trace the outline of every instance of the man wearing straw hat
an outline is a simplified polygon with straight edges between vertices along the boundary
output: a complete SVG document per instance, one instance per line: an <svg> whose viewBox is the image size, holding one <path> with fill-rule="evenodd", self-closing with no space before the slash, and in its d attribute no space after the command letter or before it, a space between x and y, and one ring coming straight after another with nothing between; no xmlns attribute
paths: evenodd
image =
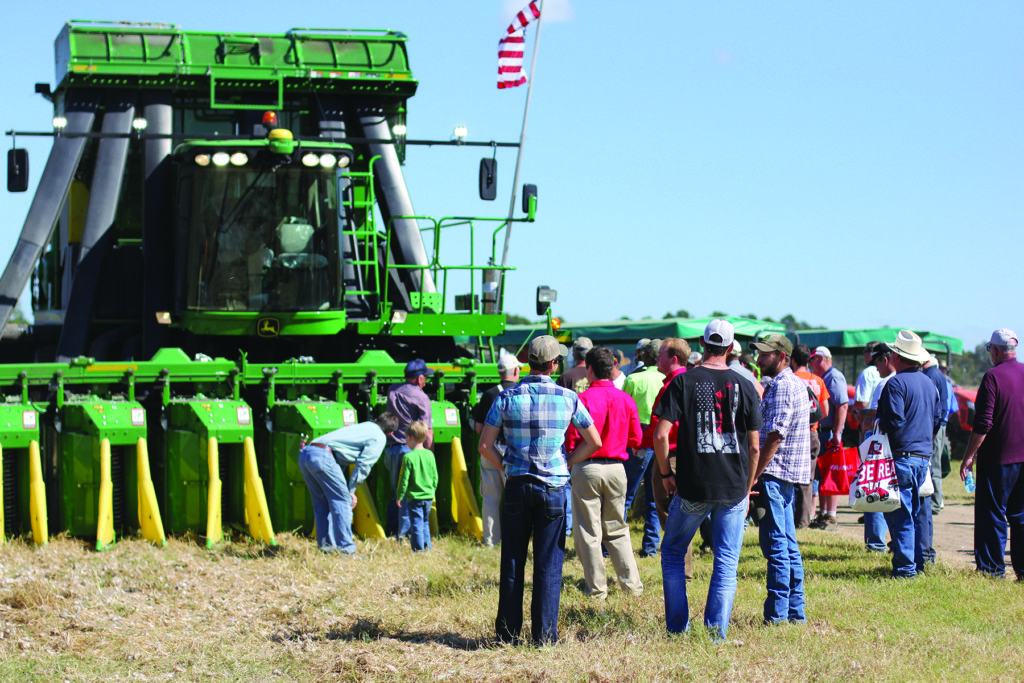
<svg viewBox="0 0 1024 683"><path fill-rule="evenodd" d="M891 361L896 372L882 389L877 412L878 431L887 435L894 458L902 505L896 510L884 514L892 539L892 578L912 578L924 568L926 555L931 551L932 521L930 501L922 500L919 492L929 475L934 421L939 399L937 388L921 370L921 365L929 358L920 337L910 330L900 330L894 342L885 345L892 353Z"/></svg>

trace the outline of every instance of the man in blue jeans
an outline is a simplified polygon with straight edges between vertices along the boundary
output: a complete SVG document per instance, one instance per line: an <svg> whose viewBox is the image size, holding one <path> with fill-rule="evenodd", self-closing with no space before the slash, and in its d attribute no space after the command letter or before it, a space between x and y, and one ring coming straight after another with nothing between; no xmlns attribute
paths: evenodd
<svg viewBox="0 0 1024 683"><path fill-rule="evenodd" d="M625 463L627 483L624 513L628 512L638 488L643 485L644 501L641 513L644 520L644 529L639 557L656 556L661 531L654 494L652 479L653 449L642 445L630 451L630 456ZM640 367L628 376L622 389L636 401L642 431L646 433L649 425L653 407L664 384L665 376L657 368L657 359L662 340L653 338L637 349L637 357Z"/></svg>
<svg viewBox="0 0 1024 683"><path fill-rule="evenodd" d="M939 397L937 388L920 369L929 354L924 348L920 336L909 330L900 330L895 341L885 346L892 352L891 362L896 372L883 387L877 411L877 429L887 435L893 455L902 504L897 510L884 513L892 540L892 578L914 578L924 567L927 552L932 546L932 519L930 501L921 499L920 490L930 471L933 429Z"/></svg>
<svg viewBox="0 0 1024 683"><path fill-rule="evenodd" d="M714 564L703 621L716 640L725 640L737 584L736 576L748 503L759 457L759 429L761 422L758 396L749 382L725 364L735 335L730 322L716 318L707 325L703 337L704 355L702 364L672 378L653 412L659 419L654 435L654 451L667 494L676 494L670 503L661 550L667 630L678 633L689 629L689 614L685 570L686 550L703 520L711 516ZM669 468L670 430L678 422L675 476Z"/></svg>
<svg viewBox="0 0 1024 683"><path fill-rule="evenodd" d="M406 443L405 430L408 425L417 420L423 421L428 429L428 435L423 447L429 450L433 449L432 404L424 389L430 376L434 375L434 370L428 367L423 360L417 359L407 363L405 370L405 381L390 388L387 396L386 411L398 417L398 428L388 438L388 443L384 455L384 463L389 475L391 496L397 492L398 480L405 454L411 451ZM397 536L399 540L408 536L410 529L408 507L399 507L393 498L388 502L386 525L387 536Z"/></svg>
<svg viewBox="0 0 1024 683"><path fill-rule="evenodd" d="M390 413L384 413L373 422L365 422L336 430L318 437L299 451L298 467L311 493L318 546L322 551L354 554L356 550L352 535L352 511L357 501L355 492L359 484L364 481L384 449L387 437L397 428L398 418ZM347 481L342 467L356 465Z"/></svg>
<svg viewBox="0 0 1024 683"><path fill-rule="evenodd" d="M977 483L974 524L974 543L977 571L1002 579L1005 575L1005 556L1008 527L1011 541L1011 564L1018 581L1024 581L1024 477L1021 472L1024 461L1024 366L1018 360L1018 339L1016 333L1006 327L993 332L987 347L993 367L986 372L978 391L973 430L961 468L961 477L965 478L977 458Z"/></svg>
<svg viewBox="0 0 1024 683"><path fill-rule="evenodd" d="M566 494L570 465L587 459L602 446L601 438L588 411L575 392L555 384L551 377L569 351L551 336L543 335L532 340L529 347L530 375L498 396L488 413L479 443L480 455L497 468L503 469L507 477L501 513L502 531L498 612L495 625L498 641L518 643L522 629L525 570L531 535L533 539L533 593L531 611L533 642L539 645L556 643L566 528ZM583 439L567 460L563 447L570 424L576 427ZM498 455L493 446L500 433L507 443L504 459Z"/></svg>
<svg viewBox="0 0 1024 683"><path fill-rule="evenodd" d="M759 524L760 547L767 562L767 597L764 604L764 621L769 624L806 622L802 559L795 534L794 504L797 485L810 483L811 477L809 413L810 405L806 384L789 368L793 345L783 334L773 333L750 345L750 349L759 351L757 362L763 377L771 378L761 404L762 426L760 430L759 493L765 513Z"/></svg>

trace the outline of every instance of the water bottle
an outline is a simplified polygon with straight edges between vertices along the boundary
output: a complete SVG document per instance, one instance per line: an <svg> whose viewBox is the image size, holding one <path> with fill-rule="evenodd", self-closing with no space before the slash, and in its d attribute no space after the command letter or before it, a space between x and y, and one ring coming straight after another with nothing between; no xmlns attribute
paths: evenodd
<svg viewBox="0 0 1024 683"><path fill-rule="evenodd" d="M976 489L976 484L974 476L972 471L968 470L966 474L965 481L965 488L968 493L974 493Z"/></svg>

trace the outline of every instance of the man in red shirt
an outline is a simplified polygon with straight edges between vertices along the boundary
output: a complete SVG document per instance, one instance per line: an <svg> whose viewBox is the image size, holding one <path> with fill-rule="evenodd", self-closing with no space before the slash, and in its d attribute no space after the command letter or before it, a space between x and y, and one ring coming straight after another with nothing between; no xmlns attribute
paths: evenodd
<svg viewBox="0 0 1024 683"><path fill-rule="evenodd" d="M624 503L627 479L624 464L629 455L625 449L640 445L641 431L636 403L632 397L614 386L611 377L615 362L611 350L599 346L586 353L588 388L578 396L587 408L601 437L602 448L589 457L569 458L572 494L575 546L582 565L587 596L603 601L607 595L607 583L601 547L602 541L607 548L620 585L627 594L638 596L643 592L643 586L633 553L627 524L624 519ZM567 436L567 452L572 453L581 436L573 426Z"/></svg>
<svg viewBox="0 0 1024 683"><path fill-rule="evenodd" d="M658 353L657 362L658 369L665 377L663 386L655 401L654 406L656 408L672 379L685 372L691 352L687 342L679 338L666 338L662 343ZM653 460L652 486L662 528L664 527L671 498L665 490L661 472ZM653 453L653 434L661 419L654 415L652 410L651 423L645 432L640 448L651 448ZM677 426L673 425L669 435L670 447L669 463L671 470L675 472L675 455ZM688 547L685 559L685 571L687 580L692 578L692 550Z"/></svg>

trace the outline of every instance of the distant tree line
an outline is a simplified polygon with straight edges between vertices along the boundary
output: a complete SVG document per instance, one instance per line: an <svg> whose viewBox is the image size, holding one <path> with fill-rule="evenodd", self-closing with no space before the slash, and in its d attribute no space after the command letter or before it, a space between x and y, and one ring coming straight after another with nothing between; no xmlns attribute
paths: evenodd
<svg viewBox="0 0 1024 683"><path fill-rule="evenodd" d="M979 343L972 352L965 350L963 354L952 357L952 364L950 368L950 376L955 383L965 388L976 389L980 384L982 378L986 371L992 367L989 353L985 349L985 343Z"/></svg>

